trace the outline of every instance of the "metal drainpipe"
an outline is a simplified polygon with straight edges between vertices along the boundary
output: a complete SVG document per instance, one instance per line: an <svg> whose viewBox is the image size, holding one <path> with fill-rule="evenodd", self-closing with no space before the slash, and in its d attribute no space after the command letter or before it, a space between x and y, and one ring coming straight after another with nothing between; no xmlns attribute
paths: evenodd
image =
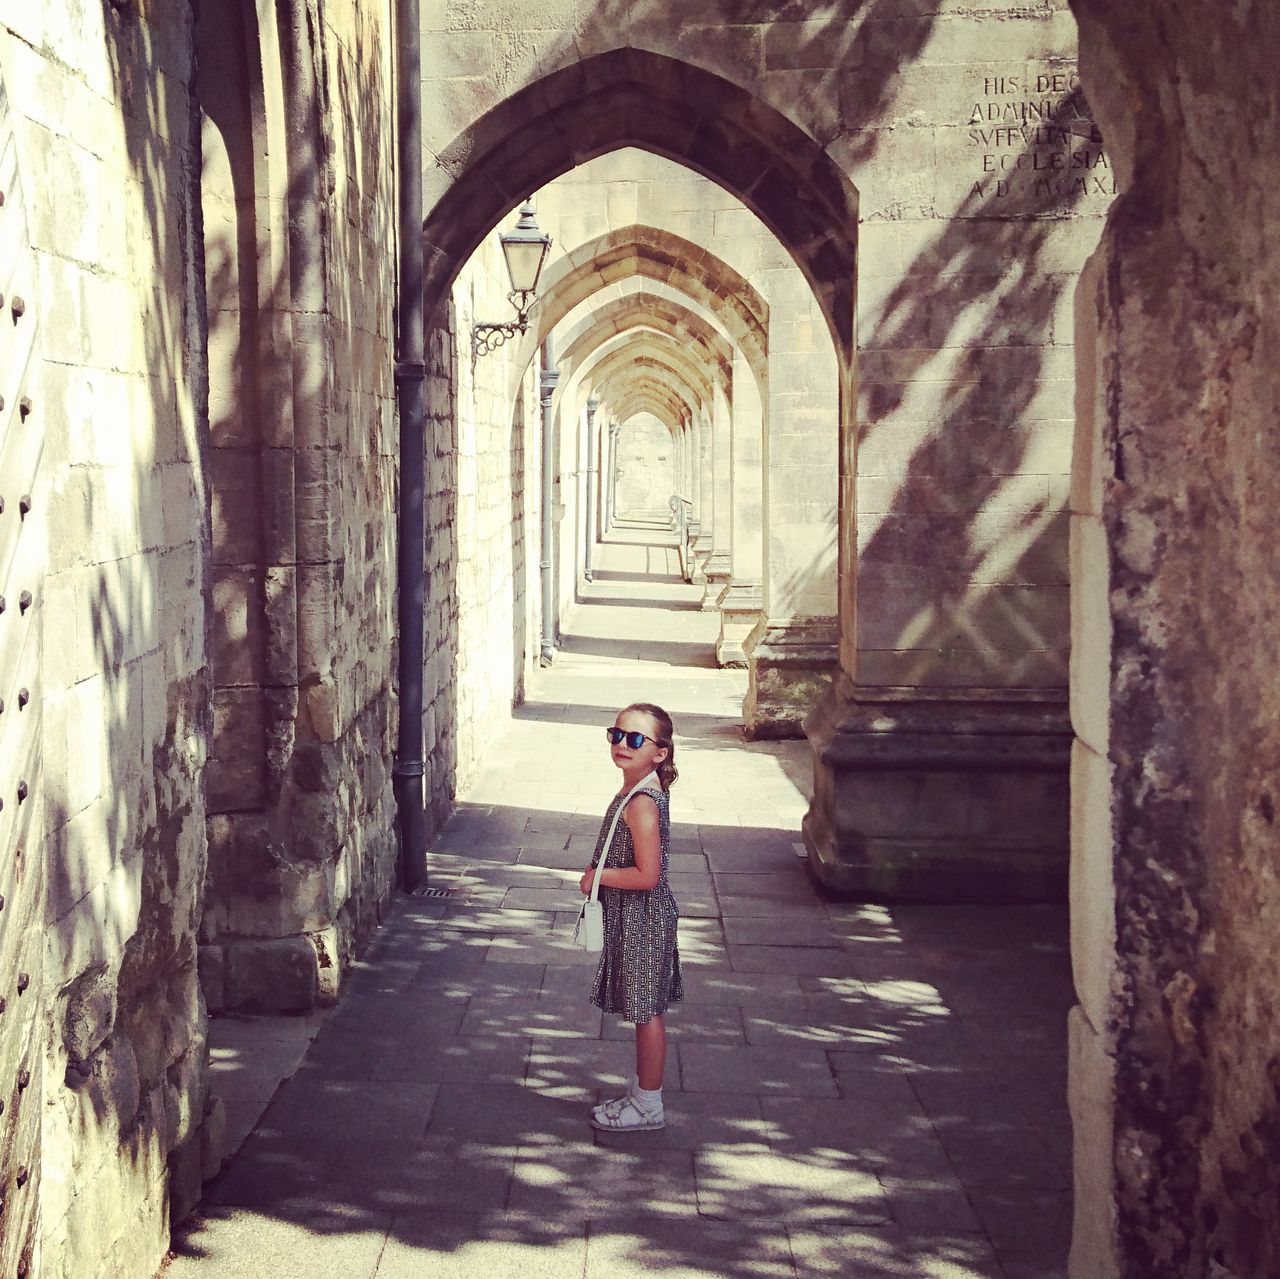
<svg viewBox="0 0 1280 1279"><path fill-rule="evenodd" d="M587 400L587 466L586 489L586 539L584 565L584 576L587 582L594 581L592 562L596 520L596 485L597 449L595 419L598 406L598 402L594 396Z"/></svg>
<svg viewBox="0 0 1280 1279"><path fill-rule="evenodd" d="M554 365L553 338L548 334L542 345L540 388L542 458L542 502L541 523L542 553L541 562L542 614L541 665L545 667L552 665L555 655L554 583L552 575L554 526L553 515L555 460L554 456L553 401L559 374Z"/></svg>
<svg viewBox="0 0 1280 1279"><path fill-rule="evenodd" d="M400 876L403 888L410 892L425 880L427 832L424 777L423 696L425 577L425 445L424 412L425 344L423 302L424 257L422 239L421 38L418 0L397 0L397 28L399 60L398 103L399 238L398 325L395 377L399 423L399 485L398 540L399 721L393 784L401 830Z"/></svg>

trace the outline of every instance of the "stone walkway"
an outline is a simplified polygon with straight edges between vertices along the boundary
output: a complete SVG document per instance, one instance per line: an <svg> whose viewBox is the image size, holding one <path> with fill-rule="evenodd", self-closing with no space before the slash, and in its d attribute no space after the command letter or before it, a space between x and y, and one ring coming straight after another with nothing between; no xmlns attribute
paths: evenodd
<svg viewBox="0 0 1280 1279"><path fill-rule="evenodd" d="M431 854L432 885L456 890L449 900L402 899L331 1015L293 1022L215 1022L216 1067L237 1135L248 1130L269 1089L280 1086L167 1264L167 1279L353 1279L679 1276L1048 1279L1064 1276L1070 1214L1070 1138L1065 1106L1065 1014L1071 1000L1064 911L1056 908L876 907L823 902L808 880L797 842L809 771L804 743L744 744L737 729L744 677L714 668L715 617L697 610L698 591L677 581L668 536L636 526L602 551L596 585L576 612L555 667L542 675ZM673 883L679 902L688 1001L671 1012L666 1131L628 1136L592 1134L587 1107L623 1084L632 1064L631 1031L588 1005L589 962L569 945L578 878L617 780L602 734L619 706L637 698L664 703L677 723L681 779L673 791Z"/></svg>

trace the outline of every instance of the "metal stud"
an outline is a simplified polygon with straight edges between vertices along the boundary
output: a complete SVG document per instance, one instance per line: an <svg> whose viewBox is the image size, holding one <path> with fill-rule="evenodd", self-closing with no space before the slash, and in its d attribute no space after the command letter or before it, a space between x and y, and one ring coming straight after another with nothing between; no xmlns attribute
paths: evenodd
<svg viewBox="0 0 1280 1279"><path fill-rule="evenodd" d="M17 796L20 803L26 800L28 793L28 785L25 780L20 780L17 787Z"/></svg>
<svg viewBox="0 0 1280 1279"><path fill-rule="evenodd" d="M31 498L29 494L23 494L19 500L19 513L21 517L25 517L31 510Z"/></svg>
<svg viewBox="0 0 1280 1279"><path fill-rule="evenodd" d="M20 319L25 313L26 307L25 300L20 296L14 296L11 301L10 306L11 311L15 320Z"/></svg>
<svg viewBox="0 0 1280 1279"><path fill-rule="evenodd" d="M0 497L0 514L3 514L4 506L3 497ZM4 397L0 396L0 411L3 411L3 398Z"/></svg>
<svg viewBox="0 0 1280 1279"><path fill-rule="evenodd" d="M19 994L24 994L29 987L30 983L29 974L22 972L18 974L17 989Z"/></svg>
<svg viewBox="0 0 1280 1279"><path fill-rule="evenodd" d="M1 1098L0 1100L0 1115L4 1114L4 1109L5 1103Z"/></svg>
<svg viewBox="0 0 1280 1279"><path fill-rule="evenodd" d="M7 1006L7 1002L3 996L0 996L0 1014L3 1014Z"/></svg>
<svg viewBox="0 0 1280 1279"><path fill-rule="evenodd" d="M7 606L4 597L0 594L0 615L4 612Z"/></svg>
<svg viewBox="0 0 1280 1279"><path fill-rule="evenodd" d="M24 614L31 607L32 601L32 596L30 591L24 590L20 593L19 600L19 604L20 612Z"/></svg>
<svg viewBox="0 0 1280 1279"><path fill-rule="evenodd" d="M19 410L21 417L24 421L32 413L33 405L31 399L27 396L22 396L19 400Z"/></svg>
<svg viewBox="0 0 1280 1279"><path fill-rule="evenodd" d="M29 1179L28 1169L24 1166L20 1166L16 1178L16 1183L19 1187L23 1187Z"/></svg>
<svg viewBox="0 0 1280 1279"><path fill-rule="evenodd" d="M30 1085L30 1070L24 1066L20 1071L18 1077L18 1088L20 1092L24 1090Z"/></svg>
<svg viewBox="0 0 1280 1279"><path fill-rule="evenodd" d="M18 694L18 706L21 711L28 703L30 699L29 691L24 687L20 687Z"/></svg>
<svg viewBox="0 0 1280 1279"><path fill-rule="evenodd" d="M3 894L0 894L0 911L4 910L5 900Z"/></svg>

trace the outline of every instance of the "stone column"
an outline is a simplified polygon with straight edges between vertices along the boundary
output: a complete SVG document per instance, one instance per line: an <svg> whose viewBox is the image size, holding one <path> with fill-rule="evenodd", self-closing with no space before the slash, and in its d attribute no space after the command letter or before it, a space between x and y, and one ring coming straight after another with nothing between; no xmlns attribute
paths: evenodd
<svg viewBox="0 0 1280 1279"><path fill-rule="evenodd" d="M933 354L925 378L903 382L917 355L898 349L859 348L857 383L849 366L842 387L839 665L832 688L804 723L814 763L814 797L803 827L812 870L825 885L860 897L954 901L1061 900L1067 882L1070 731L1066 707L1067 588L1065 519L1061 511L1069 455L1052 423L1072 414L1071 386L1056 374L1070 365L1041 329L1039 350L1024 326L1017 345ZM1085 224L1062 223L1054 265L1068 259L1071 236L1081 240ZM1006 230L1010 247L1026 242L1021 227ZM1067 286L1055 277L1041 283L1045 291ZM859 383L863 409L849 410ZM913 303L926 312L931 297Z"/></svg>
<svg viewBox="0 0 1280 1279"><path fill-rule="evenodd" d="M584 576L587 582L593 582L593 551L597 533L596 490L597 450L597 436L596 418L599 405L599 399L593 395L588 398L586 408L587 459L585 517Z"/></svg>
<svg viewBox="0 0 1280 1279"><path fill-rule="evenodd" d="M611 530L616 516L617 445L621 424L615 421L610 423L608 431L608 444L606 486L606 531Z"/></svg>
<svg viewBox="0 0 1280 1279"><path fill-rule="evenodd" d="M750 738L801 737L804 719L829 688L837 657L838 379L835 356L806 283L789 272L771 290L769 408L764 443L763 486L767 529L763 618L744 645L749 661L749 685L744 707L745 731Z"/></svg>
<svg viewBox="0 0 1280 1279"><path fill-rule="evenodd" d="M731 421L731 577L718 599L721 616L721 629L716 651L720 666L746 666L748 660L742 645L761 618L763 605L763 573L764 517L762 477L763 451L763 411L758 387L743 355L735 353L733 411Z"/></svg>
<svg viewBox="0 0 1280 1279"><path fill-rule="evenodd" d="M695 549L699 570L699 580L706 581L706 565L713 549L714 519L713 430L708 408L704 403L699 414L697 437L698 499L697 514L699 521L699 529Z"/></svg>
<svg viewBox="0 0 1280 1279"><path fill-rule="evenodd" d="M689 478L689 493L692 503L689 513L689 536L690 580L692 584L705 585L705 575L702 569L702 557L698 553L698 545L701 535L703 521L700 459L701 437L701 402L687 424L687 467Z"/></svg>
<svg viewBox="0 0 1280 1279"><path fill-rule="evenodd" d="M706 578L706 586L702 601L702 610L709 611L718 608L720 596L728 582L731 568L731 402L727 387L717 385L713 392L710 423L713 503L708 531L711 536L711 548L703 568Z"/></svg>

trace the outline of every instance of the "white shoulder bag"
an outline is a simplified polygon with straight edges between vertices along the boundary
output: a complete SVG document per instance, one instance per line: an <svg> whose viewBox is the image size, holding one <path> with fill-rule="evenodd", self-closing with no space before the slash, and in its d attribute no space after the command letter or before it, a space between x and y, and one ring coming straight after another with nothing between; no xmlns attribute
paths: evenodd
<svg viewBox="0 0 1280 1279"><path fill-rule="evenodd" d="M632 788L615 812L602 845L599 865L594 876L590 893L583 902L575 927L573 938L574 944L590 952L602 951L604 940L603 909L598 899L600 887L600 873L604 867L622 812L633 797L642 790L659 784L656 772L651 772Z"/></svg>

